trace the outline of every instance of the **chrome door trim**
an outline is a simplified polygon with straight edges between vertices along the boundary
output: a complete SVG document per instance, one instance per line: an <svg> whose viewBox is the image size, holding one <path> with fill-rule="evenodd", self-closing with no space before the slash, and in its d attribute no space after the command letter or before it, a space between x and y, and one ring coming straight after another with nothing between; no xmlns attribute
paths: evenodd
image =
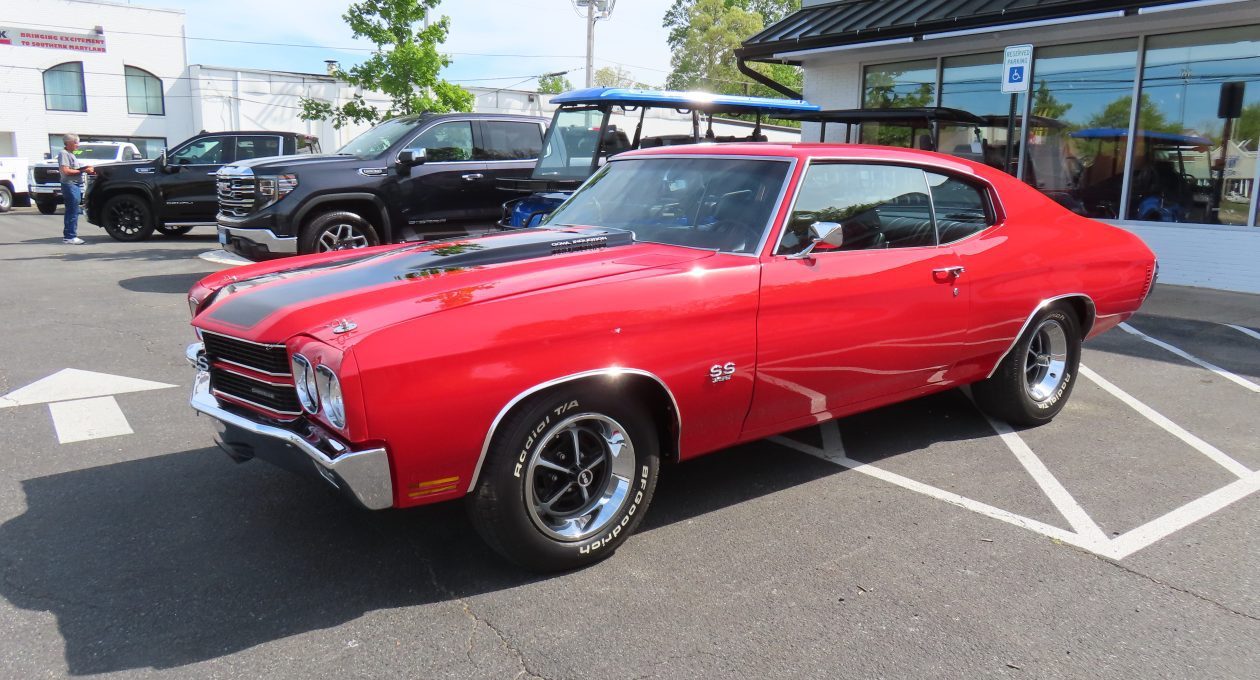
<svg viewBox="0 0 1260 680"><path fill-rule="evenodd" d="M517 405L529 396L546 389L569 382L591 377L615 377L625 374L637 375L652 379L662 387L670 398L676 416L679 441L675 443L681 453L681 444L682 417L676 398L664 381L653 373L640 369L613 367L607 367L573 374L538 384L522 392L512 399L501 409L492 422L485 437L481 451L466 491L471 494L476 485L493 437L504 417Z"/></svg>
<svg viewBox="0 0 1260 680"><path fill-rule="evenodd" d="M1065 294L1043 299L1037 304L1027 317L1008 347L996 360L993 367L985 377L986 379L992 376L1005 358L1014 348L1028 328L1036 315L1051 304L1057 301L1070 298L1083 298L1096 317L1096 306L1091 297L1083 293L1077 292ZM1082 325L1081 332L1082 340L1087 335L1090 329L1083 326L1085 320L1081 320Z"/></svg>

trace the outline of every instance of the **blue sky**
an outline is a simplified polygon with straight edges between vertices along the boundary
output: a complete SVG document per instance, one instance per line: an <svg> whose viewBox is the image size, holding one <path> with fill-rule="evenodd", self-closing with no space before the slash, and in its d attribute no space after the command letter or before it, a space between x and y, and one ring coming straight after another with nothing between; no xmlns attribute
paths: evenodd
<svg viewBox="0 0 1260 680"><path fill-rule="evenodd" d="M579 87L584 83L585 19L577 14L570 0L444 0L437 12L451 18L451 31L444 48L454 60L444 77L470 85L497 87L533 87L534 81L520 82L532 75L570 69L569 80ZM132 4L184 9L187 35L191 38L226 38L248 41L370 48L370 44L355 42L341 17L351 0L310 0L275 2L260 0L138 0ZM598 22L596 30L596 68L619 64L640 81L659 86L669 72L669 54L661 21L672 0L620 0L610 20ZM366 52L243 44L189 39L189 63L322 73L325 59L336 59L346 66L364 58Z"/></svg>

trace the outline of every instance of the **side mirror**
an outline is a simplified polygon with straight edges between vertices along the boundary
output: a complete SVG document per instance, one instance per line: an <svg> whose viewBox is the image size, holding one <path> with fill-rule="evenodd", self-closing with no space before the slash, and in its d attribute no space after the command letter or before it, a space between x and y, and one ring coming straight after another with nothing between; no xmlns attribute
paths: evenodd
<svg viewBox="0 0 1260 680"><path fill-rule="evenodd" d="M789 256L788 259L812 259L812 252L821 242L838 248L843 245L843 225L835 222L816 222L811 225L810 229L812 240L810 244L800 252Z"/></svg>
<svg viewBox="0 0 1260 680"><path fill-rule="evenodd" d="M398 161L399 165L408 168L425 163L427 159L427 150L424 148L406 149L400 152Z"/></svg>
<svg viewBox="0 0 1260 680"><path fill-rule="evenodd" d="M46 152L42 155L45 160L49 160L52 158L52 154L50 152Z"/></svg>

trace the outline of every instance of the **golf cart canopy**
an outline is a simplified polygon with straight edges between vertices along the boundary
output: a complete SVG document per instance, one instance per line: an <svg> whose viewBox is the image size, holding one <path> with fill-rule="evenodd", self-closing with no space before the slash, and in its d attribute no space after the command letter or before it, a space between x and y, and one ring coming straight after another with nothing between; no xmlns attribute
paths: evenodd
<svg viewBox="0 0 1260 680"><path fill-rule="evenodd" d="M582 105L663 108L691 111L698 111L708 114L770 114L778 118L788 118L785 114L795 112L817 112L821 108L805 101L694 92L616 88L590 88L567 92L551 98L551 103L566 106Z"/></svg>
<svg viewBox="0 0 1260 680"><path fill-rule="evenodd" d="M1154 131L1140 131L1139 137L1153 141L1168 142L1180 146L1190 146L1197 147L1210 146L1214 143L1209 139L1202 137ZM1116 139L1128 137L1128 129L1118 128L1091 128L1070 133L1070 137L1085 139Z"/></svg>

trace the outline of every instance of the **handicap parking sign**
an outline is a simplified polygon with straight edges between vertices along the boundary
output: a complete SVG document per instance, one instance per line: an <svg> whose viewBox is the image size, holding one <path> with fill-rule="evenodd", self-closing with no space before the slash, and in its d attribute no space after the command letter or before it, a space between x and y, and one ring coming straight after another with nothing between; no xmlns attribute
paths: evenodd
<svg viewBox="0 0 1260 680"><path fill-rule="evenodd" d="M1028 86L1027 81L1033 53L1033 45L1017 45L1004 48L1002 92L1009 93L1028 92Z"/></svg>
<svg viewBox="0 0 1260 680"><path fill-rule="evenodd" d="M1008 81L1012 83L1018 83L1023 81L1024 70L1024 66L1012 66L1009 70L1008 77Z"/></svg>

